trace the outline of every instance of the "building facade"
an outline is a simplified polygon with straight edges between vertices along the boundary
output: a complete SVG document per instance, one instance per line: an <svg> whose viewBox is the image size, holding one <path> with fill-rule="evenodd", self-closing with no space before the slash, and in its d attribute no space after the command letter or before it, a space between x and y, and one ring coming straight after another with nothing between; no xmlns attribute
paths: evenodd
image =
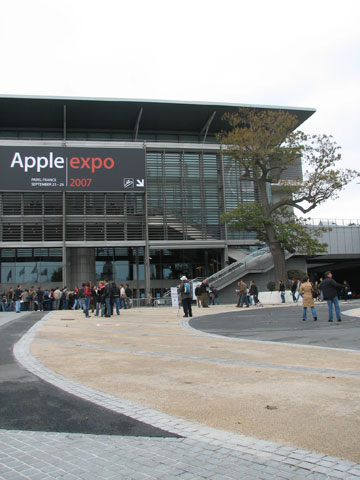
<svg viewBox="0 0 360 480"><path fill-rule="evenodd" d="M225 112L234 112L241 108L276 109L276 107L128 100L12 97L0 97L0 156L1 168L0 191L0 280L2 291L18 283L28 286L50 286L63 285L74 287L88 280L92 282L107 279L130 284L136 296L142 296L149 292L154 296L162 294L184 274L191 278L206 277L220 270L230 261L257 247L254 236L245 232L231 232L220 221L221 214L236 207L239 202L252 202L258 199L253 183L240 181L237 166L228 161L215 135L228 127L222 119ZM299 125L314 113L312 109L280 108L297 115ZM297 177L301 174L296 169L288 174Z"/></svg>

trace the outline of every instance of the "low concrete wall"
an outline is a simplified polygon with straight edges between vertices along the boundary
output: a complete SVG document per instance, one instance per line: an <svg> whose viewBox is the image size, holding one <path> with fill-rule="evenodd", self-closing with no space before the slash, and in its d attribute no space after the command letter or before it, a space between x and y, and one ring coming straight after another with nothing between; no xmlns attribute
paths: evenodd
<svg viewBox="0 0 360 480"><path fill-rule="evenodd" d="M280 292L276 291L271 292L269 291L262 291L264 292L259 292L258 298L262 304L281 304L281 299ZM285 303L294 303L293 300L292 296L291 291L287 290L285 293ZM302 297L299 298L299 303L302 302Z"/></svg>

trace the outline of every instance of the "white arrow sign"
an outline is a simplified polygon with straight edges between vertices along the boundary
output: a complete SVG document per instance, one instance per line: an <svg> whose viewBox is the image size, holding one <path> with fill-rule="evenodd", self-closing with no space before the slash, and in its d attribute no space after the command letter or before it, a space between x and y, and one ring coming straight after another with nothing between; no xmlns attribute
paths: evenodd
<svg viewBox="0 0 360 480"><path fill-rule="evenodd" d="M139 187L144 187L144 179L137 179L136 182L136 186Z"/></svg>

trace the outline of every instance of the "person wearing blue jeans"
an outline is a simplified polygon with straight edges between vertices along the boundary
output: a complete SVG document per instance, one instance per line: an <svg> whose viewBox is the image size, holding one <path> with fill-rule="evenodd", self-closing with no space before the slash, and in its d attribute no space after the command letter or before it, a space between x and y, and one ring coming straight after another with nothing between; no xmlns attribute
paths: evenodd
<svg viewBox="0 0 360 480"><path fill-rule="evenodd" d="M279 290L281 298L281 303L285 303L285 290L286 288L284 283L280 279L279 284Z"/></svg>
<svg viewBox="0 0 360 480"><path fill-rule="evenodd" d="M21 309L21 299L23 291L21 289L22 285L20 284L19 284L14 292L14 296L15 306L16 313L20 313Z"/></svg>
<svg viewBox="0 0 360 480"><path fill-rule="evenodd" d="M108 280L105 280L105 286L103 292L103 297L106 309L105 310L105 317L111 317L112 313L111 302L112 290L111 285Z"/></svg>
<svg viewBox="0 0 360 480"><path fill-rule="evenodd" d="M112 294L111 298L112 308L112 313L113 311L113 306L115 306L116 311L117 315L120 315L121 301L120 295L121 293L121 289L122 285L120 283L120 286L117 286L115 282L112 282Z"/></svg>
<svg viewBox="0 0 360 480"><path fill-rule="evenodd" d="M341 315L338 297L338 293L343 289L343 285L338 283L334 280L331 272L329 271L324 273L325 279L321 282L319 286L323 294L324 300L326 300L328 305L329 317L329 322L333 322L333 305L335 308L335 312L338 322L341 322Z"/></svg>
<svg viewBox="0 0 360 480"><path fill-rule="evenodd" d="M341 315L338 297L336 296L330 299L327 299L328 308L329 312L329 322L333 322L333 307L334 305L336 317L338 322L341 322Z"/></svg>
<svg viewBox="0 0 360 480"><path fill-rule="evenodd" d="M314 321L317 321L317 313L314 306L313 287L309 280L309 278L307 275L303 278L300 290L300 292L303 297L303 321L306 321L307 317L307 307L311 308L311 310Z"/></svg>

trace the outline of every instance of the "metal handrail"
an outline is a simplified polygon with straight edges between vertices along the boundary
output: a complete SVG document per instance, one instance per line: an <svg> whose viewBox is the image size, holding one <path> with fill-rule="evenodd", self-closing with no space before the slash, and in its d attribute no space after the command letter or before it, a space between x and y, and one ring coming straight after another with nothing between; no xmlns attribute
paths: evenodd
<svg viewBox="0 0 360 480"><path fill-rule="evenodd" d="M225 267L219 271L212 275L206 279L209 284L209 282L213 283L223 278L234 271L239 270L241 266L247 267L245 265L250 261L260 256L265 255L270 253L269 247L265 247L251 253L247 255L243 258Z"/></svg>

